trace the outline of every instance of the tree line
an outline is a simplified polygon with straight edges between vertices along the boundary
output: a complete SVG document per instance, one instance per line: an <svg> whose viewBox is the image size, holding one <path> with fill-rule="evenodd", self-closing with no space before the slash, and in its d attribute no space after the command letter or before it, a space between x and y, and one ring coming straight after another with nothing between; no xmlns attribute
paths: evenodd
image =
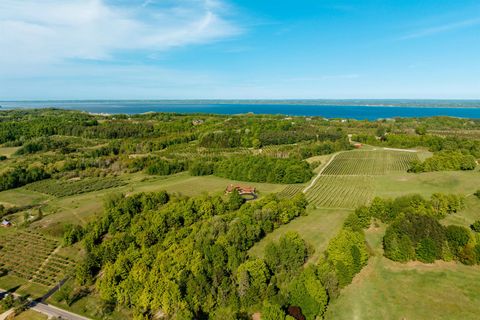
<svg viewBox="0 0 480 320"><path fill-rule="evenodd" d="M390 133L379 137L374 135L364 134L360 134L352 136L353 140L368 144L398 148L403 148L426 147L432 152L447 151L458 151L466 155L471 155L476 158L480 157L480 140L467 139L463 138L448 136L450 137L443 137L435 135L431 135L427 134L423 135L415 134L400 134Z"/></svg>
<svg viewBox="0 0 480 320"><path fill-rule="evenodd" d="M428 200L418 195L403 196L392 200L375 198L370 206L364 206L359 208L348 218L346 224L362 228L374 218L388 224L383 240L384 252L385 256L393 261L405 262L413 260L429 263L439 260L449 261L454 260L469 265L480 263L480 236L477 232L477 227L475 223L471 225L471 229L462 226L454 225L445 226L440 223L441 219L460 210L464 207L464 200L461 196L435 193Z"/></svg>
<svg viewBox="0 0 480 320"><path fill-rule="evenodd" d="M213 173L218 176L230 179L237 180L257 182L282 183L291 184L298 183L302 183L310 180L313 175L312 171L308 163L295 159L282 159L259 156L248 156L242 155L225 159L215 163Z"/></svg>
<svg viewBox="0 0 480 320"><path fill-rule="evenodd" d="M475 157L471 155L467 154L467 155L457 151L441 151L436 153L431 157L424 160L423 162L419 161L414 161L411 165L408 171L416 173L423 172L441 171L454 170L474 170L477 165Z"/></svg>
<svg viewBox="0 0 480 320"><path fill-rule="evenodd" d="M49 178L50 174L41 166L31 166L27 167L23 166L18 166L7 170L0 175L0 191L3 191L11 189L20 187L33 182L38 181Z"/></svg>

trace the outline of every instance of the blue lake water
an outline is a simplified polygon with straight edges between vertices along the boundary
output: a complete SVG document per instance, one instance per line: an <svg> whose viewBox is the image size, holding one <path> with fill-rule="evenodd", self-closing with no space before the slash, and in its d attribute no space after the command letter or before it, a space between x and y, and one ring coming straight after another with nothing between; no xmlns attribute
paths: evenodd
<svg viewBox="0 0 480 320"><path fill-rule="evenodd" d="M240 114L252 112L256 114L280 114L296 116L321 116L327 118L369 119L373 120L381 118L447 116L467 118L480 118L480 108L472 107L449 107L421 106L406 106L405 104L398 106L385 106L377 105L373 106L351 105L344 104L332 105L323 104L315 105L289 104L285 103L279 104L257 103L253 104L231 103L168 103L160 101L53 101L51 102L0 102L1 110L13 108L42 108L49 107L79 110L93 113L126 114L136 114L148 112L206 113L215 114Z"/></svg>

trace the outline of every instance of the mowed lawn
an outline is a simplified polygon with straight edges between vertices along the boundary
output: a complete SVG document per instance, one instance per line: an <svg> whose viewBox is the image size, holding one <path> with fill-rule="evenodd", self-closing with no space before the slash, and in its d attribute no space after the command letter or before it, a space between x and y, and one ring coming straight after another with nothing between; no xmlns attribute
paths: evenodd
<svg viewBox="0 0 480 320"><path fill-rule="evenodd" d="M325 319L359 319L396 319L478 319L480 308L480 266L466 266L459 263L438 261L433 264L425 264L418 262L410 262L405 264L394 262L383 257L382 242L385 226L374 230L368 230L366 234L368 243L372 248L375 255L371 257L368 264L354 279L352 284L343 289L339 298L332 301L328 308Z"/></svg>
<svg viewBox="0 0 480 320"><path fill-rule="evenodd" d="M453 263L439 263L431 266L405 265L399 265L380 257L375 257L350 286L345 289L337 300L332 301L327 312L326 319L450 319L479 319L480 301L480 268L465 266Z"/></svg>
<svg viewBox="0 0 480 320"><path fill-rule="evenodd" d="M20 147L1 147L0 150L0 156L2 156L11 157L16 151L20 149Z"/></svg>
<svg viewBox="0 0 480 320"><path fill-rule="evenodd" d="M407 194L417 193L427 197L436 192L447 193L454 193L466 195L470 195L480 188L480 173L477 169L473 171L451 171L420 173L408 173L390 174L383 176L379 176L375 177L375 194L380 197L393 198Z"/></svg>
<svg viewBox="0 0 480 320"><path fill-rule="evenodd" d="M14 317L14 320L47 320L48 318L47 316L43 314L30 309L30 310L25 311Z"/></svg>
<svg viewBox="0 0 480 320"><path fill-rule="evenodd" d="M27 295L34 299L39 298L46 294L50 289L50 287L31 282L23 278L17 277L13 275L7 275L0 278L0 288L4 290L11 291L21 295Z"/></svg>
<svg viewBox="0 0 480 320"><path fill-rule="evenodd" d="M250 249L249 254L253 256L263 257L266 245L271 241L277 241L281 236L290 231L298 232L304 240L315 248L315 251L308 261L312 262L316 262L325 249L330 239L340 230L343 222L351 211L352 210L327 208L321 209L312 209L308 211L308 215L299 217L289 223L289 224L281 226L273 232L269 234Z"/></svg>

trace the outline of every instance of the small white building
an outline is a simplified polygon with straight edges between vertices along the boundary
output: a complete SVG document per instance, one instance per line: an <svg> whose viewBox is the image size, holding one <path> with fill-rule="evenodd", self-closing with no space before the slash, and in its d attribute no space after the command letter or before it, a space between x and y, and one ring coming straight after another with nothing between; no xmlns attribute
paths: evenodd
<svg viewBox="0 0 480 320"><path fill-rule="evenodd" d="M11 222L7 220L3 220L1 224L2 227L10 227L12 226Z"/></svg>

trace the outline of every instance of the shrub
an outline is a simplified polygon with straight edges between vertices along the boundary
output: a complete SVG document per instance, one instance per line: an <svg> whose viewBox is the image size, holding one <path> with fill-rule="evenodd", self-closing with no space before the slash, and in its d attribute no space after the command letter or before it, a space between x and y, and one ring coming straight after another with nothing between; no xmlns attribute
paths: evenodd
<svg viewBox="0 0 480 320"><path fill-rule="evenodd" d="M312 267L308 267L297 277L292 281L288 288L289 300L292 306L296 306L300 307L307 320L312 320L322 316L325 311L328 300L326 291L320 280Z"/></svg>
<svg viewBox="0 0 480 320"><path fill-rule="evenodd" d="M278 244L271 242L266 246L265 253L265 261L270 269L276 273L292 273L297 271L305 262L308 256L307 245L297 232L288 232L280 238Z"/></svg>
<svg viewBox="0 0 480 320"><path fill-rule="evenodd" d="M285 314L284 312L279 305L270 303L266 302L268 303L265 303L262 310L261 319L264 320L284 320L285 318Z"/></svg>
<svg viewBox="0 0 480 320"><path fill-rule="evenodd" d="M214 165L212 162L199 161L195 162L194 162L189 165L189 173L193 176L202 176L209 175L213 174L214 170Z"/></svg>
<svg viewBox="0 0 480 320"><path fill-rule="evenodd" d="M424 238L418 243L415 253L416 251L416 256L419 261L426 263L433 263L436 259L438 255L436 243L431 239L429 238Z"/></svg>
<svg viewBox="0 0 480 320"><path fill-rule="evenodd" d="M446 227L445 233L451 250L454 255L458 255L458 254L468 243L470 239L470 231L466 228L461 226L451 225Z"/></svg>
<svg viewBox="0 0 480 320"><path fill-rule="evenodd" d="M362 232L357 232L346 229L343 230L329 242L326 253L328 261L334 266L338 279L339 283L341 287L345 286L350 283L354 275L359 272L364 265L366 265L369 255L365 242L364 236Z"/></svg>
<svg viewBox="0 0 480 320"><path fill-rule="evenodd" d="M477 190L474 194L476 197L480 199L480 190Z"/></svg>
<svg viewBox="0 0 480 320"><path fill-rule="evenodd" d="M85 232L83 228L79 225L75 225L67 224L64 228L63 243L68 246L73 244L81 240Z"/></svg>
<svg viewBox="0 0 480 320"><path fill-rule="evenodd" d="M388 226L383 240L385 253L386 257L395 261L404 262L415 259L426 262L432 262L436 259L442 259L443 247L446 240L445 229L436 219L430 216L409 213L401 216Z"/></svg>
<svg viewBox="0 0 480 320"><path fill-rule="evenodd" d="M471 226L470 226L472 230L478 233L480 233L480 220L475 221Z"/></svg>

